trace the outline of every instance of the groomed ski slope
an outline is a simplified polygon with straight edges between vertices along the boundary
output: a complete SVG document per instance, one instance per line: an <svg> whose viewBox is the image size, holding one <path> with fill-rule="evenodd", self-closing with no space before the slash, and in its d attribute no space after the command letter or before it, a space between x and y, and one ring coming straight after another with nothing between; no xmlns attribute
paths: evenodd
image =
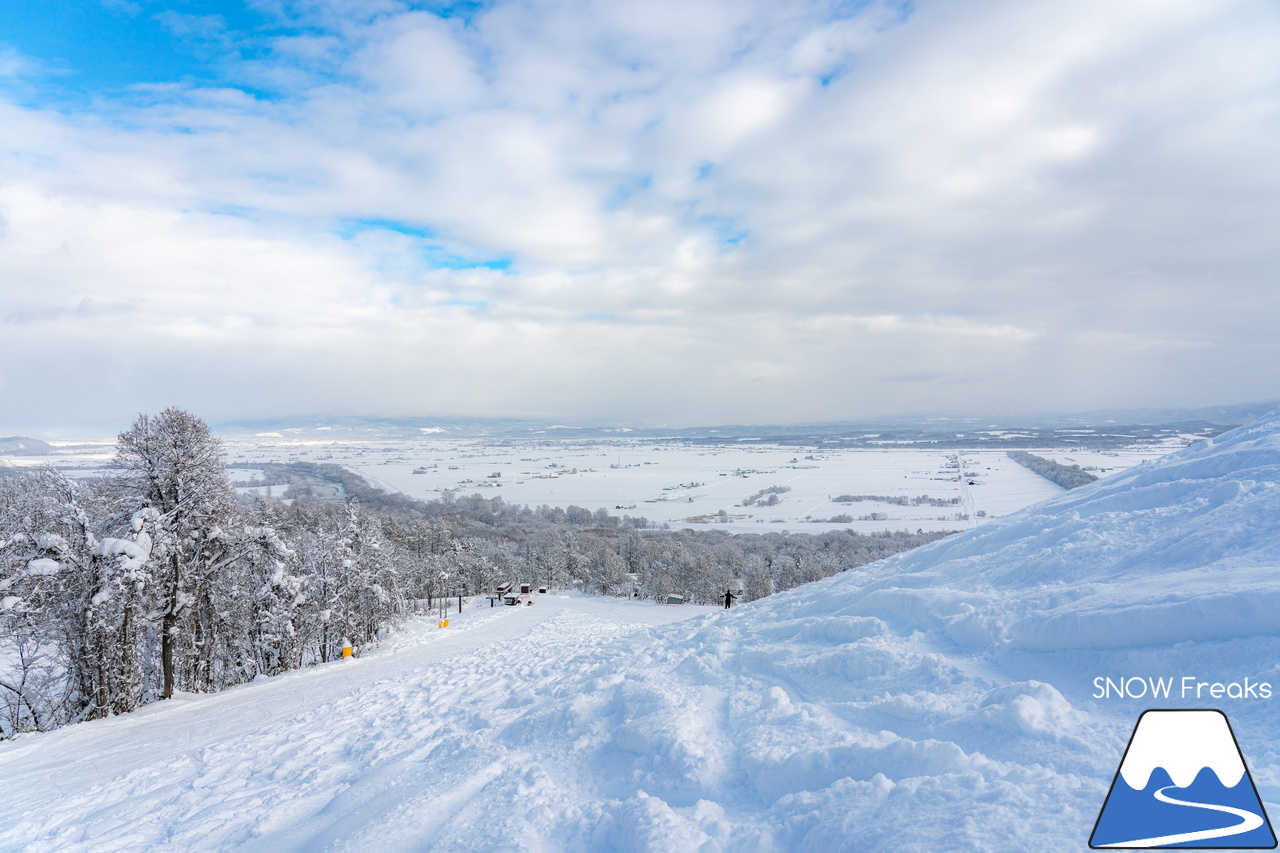
<svg viewBox="0 0 1280 853"><path fill-rule="evenodd" d="M725 612L547 595L534 607L468 610L446 630L418 621L365 657L258 682L217 696L183 697L122 717L0 743L0 850L221 850L1020 851L1084 849L1132 726L1148 707L1219 707L1228 715L1264 801L1280 800L1280 581L1280 417L1265 420L908 554ZM1271 682L1274 698L1094 699L1094 678L1107 676Z"/></svg>

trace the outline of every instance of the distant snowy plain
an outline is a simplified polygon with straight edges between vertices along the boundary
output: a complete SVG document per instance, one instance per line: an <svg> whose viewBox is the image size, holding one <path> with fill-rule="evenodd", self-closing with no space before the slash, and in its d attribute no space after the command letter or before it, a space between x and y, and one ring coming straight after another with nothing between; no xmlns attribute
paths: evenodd
<svg viewBox="0 0 1280 853"><path fill-rule="evenodd" d="M1132 727L1146 707L1216 707L1227 713L1264 802L1280 798L1280 414L905 554L725 612L558 595L541 596L531 608L469 608L446 629L418 620L360 659L312 668L211 696L184 696L129 715L0 743L0 850L191 850L1048 851L1084 849ZM1095 678L1270 682L1273 697L1098 697Z"/></svg>
<svg viewBox="0 0 1280 853"><path fill-rule="evenodd" d="M713 527L731 532L761 533L779 529L814 533L838 527L865 533L890 529L958 530L981 523L978 511L998 517L1063 491L1007 458L1003 451L938 451L888 447L882 450L805 448L743 442L719 446L643 441L535 441L514 445L481 441L347 442L310 446L259 439L230 441L231 461L292 458L335 463L359 473L379 487L423 499L438 499L447 491L465 495L477 493L516 504L584 507L637 516L675 527ZM1162 449L1149 447L1115 451L1043 451L1061 462L1114 471L1157 457L1175 446L1176 437ZM957 507L907 507L873 502L839 503L832 499L846 494L961 499ZM777 506L742 506L744 499L766 487L788 487ZM851 515L855 521L835 524L821 521L839 515ZM874 512L888 516L883 520L857 520ZM727 521L715 518L723 510Z"/></svg>
<svg viewBox="0 0 1280 853"><path fill-rule="evenodd" d="M604 509L615 515L643 516L656 524L752 533L782 530L817 533L832 529L953 531L966 529L1061 493L1063 489L1010 460L1003 450L929 450L888 446L881 449L837 449L738 442L717 445L630 439L493 441L482 439L319 439L278 435L224 437L231 477L242 483L265 473L254 464L297 462L336 464L360 474L377 487L425 500L438 500L448 493L502 498L507 503ZM1067 465L1078 464L1102 476L1160 456L1183 445L1191 437L1172 435L1161 444L1106 450L1051 448L1032 451ZM8 464L31 466L51 463L73 475L97 475L111 459L113 447L76 444L50 457L13 457ZM959 499L955 506L908 506L870 501L843 503L833 500L843 495L882 495L912 499L922 495L941 500ZM743 506L744 498L774 486L787 488L776 506ZM245 486L239 491L280 497L284 486ZM825 520L847 514L854 521L834 523ZM859 520L873 513L885 518Z"/></svg>

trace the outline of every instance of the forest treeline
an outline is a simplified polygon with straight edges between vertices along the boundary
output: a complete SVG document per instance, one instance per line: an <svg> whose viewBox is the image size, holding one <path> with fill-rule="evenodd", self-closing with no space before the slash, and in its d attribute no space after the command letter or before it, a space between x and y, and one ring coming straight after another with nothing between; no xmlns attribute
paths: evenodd
<svg viewBox="0 0 1280 853"><path fill-rule="evenodd" d="M835 497L831 500L836 503L876 502L901 506L920 506L943 507L960 505L962 502L960 496L942 499L932 498L926 494L919 495L911 498L904 495L850 495L846 494Z"/></svg>
<svg viewBox="0 0 1280 853"><path fill-rule="evenodd" d="M743 598L753 600L924 544L944 534L895 532L861 535L844 529L815 535L780 532L757 534L658 529L643 520L579 507L527 507L477 495L425 502L376 490L359 476L336 466L302 465L298 471L343 484L345 501L312 500L296 480L286 500L236 497L219 443L200 418L172 408L154 416L142 416L118 439L115 475L73 481L50 468L0 478L0 737L125 712L178 691L208 692L337 657L349 643L359 654L398 622L443 596L485 594L504 581L663 601L672 595L708 605L741 582Z"/></svg>
<svg viewBox="0 0 1280 853"><path fill-rule="evenodd" d="M1006 455L1022 466L1068 490L1089 484L1099 478L1095 475L1084 470L1077 464L1067 466L1052 460L1023 451L1008 451Z"/></svg>

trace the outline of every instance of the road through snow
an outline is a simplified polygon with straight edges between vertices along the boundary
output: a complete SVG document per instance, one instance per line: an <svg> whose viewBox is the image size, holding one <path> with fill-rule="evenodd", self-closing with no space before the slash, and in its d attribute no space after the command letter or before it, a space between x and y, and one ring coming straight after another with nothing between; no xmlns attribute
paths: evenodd
<svg viewBox="0 0 1280 853"><path fill-rule="evenodd" d="M212 850L431 849L437 839L443 848L450 817L481 787L507 777L512 786L528 785L519 761L499 748L460 755L438 749L449 735L489 729L516 719L545 689L540 673L593 667L618 641L652 626L700 615L708 608L674 608L593 598L540 596L533 607L469 607L441 631L433 620L416 620L367 656L282 675L211 696L182 695L123 716L0 743L0 774L6 795L0 799L0 850L94 851L152 849Z"/></svg>

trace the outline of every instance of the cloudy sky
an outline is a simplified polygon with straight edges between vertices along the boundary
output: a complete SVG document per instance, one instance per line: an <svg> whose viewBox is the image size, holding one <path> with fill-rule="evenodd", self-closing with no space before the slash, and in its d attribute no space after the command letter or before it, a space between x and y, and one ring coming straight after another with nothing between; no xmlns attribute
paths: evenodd
<svg viewBox="0 0 1280 853"><path fill-rule="evenodd" d="M520 0L446 5L385 0L0 0L0 432L129 421L135 413L181 404L211 421L318 413L545 417L580 423L690 424L822 421L893 415L1064 411L1113 406L1204 405L1280 398L1280 7L1272 0L917 0L913 2L762 0Z"/></svg>

